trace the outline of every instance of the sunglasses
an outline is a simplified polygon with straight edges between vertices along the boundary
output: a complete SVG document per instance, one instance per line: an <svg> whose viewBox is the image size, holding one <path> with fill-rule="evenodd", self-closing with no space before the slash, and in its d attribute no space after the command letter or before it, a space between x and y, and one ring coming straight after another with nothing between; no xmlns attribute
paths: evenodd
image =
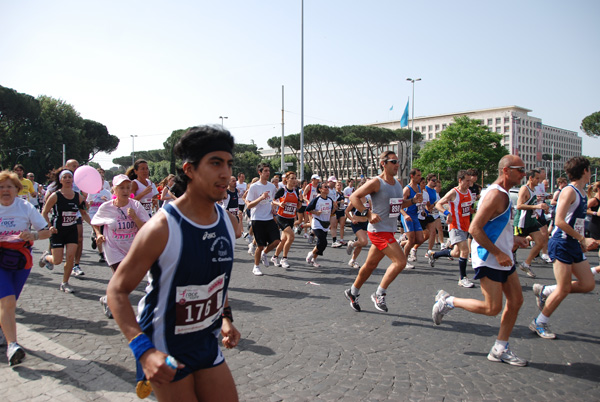
<svg viewBox="0 0 600 402"><path fill-rule="evenodd" d="M520 172L520 173L524 173L525 171L525 167L523 166L509 166L510 169L514 169Z"/></svg>
<svg viewBox="0 0 600 402"><path fill-rule="evenodd" d="M399 160L397 159L387 159L383 161L387 163L388 162L394 164L398 164L399 162Z"/></svg>

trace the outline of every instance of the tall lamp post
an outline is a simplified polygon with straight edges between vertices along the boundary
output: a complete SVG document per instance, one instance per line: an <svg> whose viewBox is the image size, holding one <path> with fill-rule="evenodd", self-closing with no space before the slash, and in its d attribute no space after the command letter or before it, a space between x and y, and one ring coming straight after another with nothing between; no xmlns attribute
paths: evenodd
<svg viewBox="0 0 600 402"><path fill-rule="evenodd" d="M405 79L413 84L412 85L412 109L411 130L411 135L410 156L410 162L409 166L411 170L412 169L413 159L413 144L414 122L414 89L415 85L414 85L416 81L421 81L421 78L414 79L410 78Z"/></svg>
<svg viewBox="0 0 600 402"><path fill-rule="evenodd" d="M135 137L138 137L138 135L130 135L130 136L132 139L132 166L134 165L135 159L134 143Z"/></svg>
<svg viewBox="0 0 600 402"><path fill-rule="evenodd" d="M220 120L221 118L222 129L224 129L224 119L228 119L228 117L226 116L219 116Z"/></svg>

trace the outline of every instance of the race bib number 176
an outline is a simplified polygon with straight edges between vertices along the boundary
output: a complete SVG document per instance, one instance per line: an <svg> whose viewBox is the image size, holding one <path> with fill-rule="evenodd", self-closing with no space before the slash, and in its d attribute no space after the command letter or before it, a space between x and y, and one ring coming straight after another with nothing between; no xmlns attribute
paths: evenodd
<svg viewBox="0 0 600 402"><path fill-rule="evenodd" d="M225 281L225 274L222 274L207 285L195 285L176 287L176 317L175 334L184 334L199 331L209 327L221 316L223 300L223 292Z"/></svg>

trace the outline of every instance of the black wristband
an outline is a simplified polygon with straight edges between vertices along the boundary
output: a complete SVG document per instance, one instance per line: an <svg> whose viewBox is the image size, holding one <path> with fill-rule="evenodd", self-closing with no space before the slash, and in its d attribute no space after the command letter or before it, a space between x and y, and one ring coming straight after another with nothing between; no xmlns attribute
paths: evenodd
<svg viewBox="0 0 600 402"><path fill-rule="evenodd" d="M229 322L233 322L232 310L230 306L228 306L223 309L222 318L227 318L231 321Z"/></svg>

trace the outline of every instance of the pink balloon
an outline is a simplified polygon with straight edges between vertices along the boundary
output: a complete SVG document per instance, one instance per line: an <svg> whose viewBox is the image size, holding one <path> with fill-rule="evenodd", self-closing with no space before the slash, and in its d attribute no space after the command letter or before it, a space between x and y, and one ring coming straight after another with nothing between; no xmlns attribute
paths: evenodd
<svg viewBox="0 0 600 402"><path fill-rule="evenodd" d="M95 194L99 193L103 186L102 178L99 172L95 168L86 165L78 168L75 172L74 177L74 181L78 188L82 191L91 194Z"/></svg>

